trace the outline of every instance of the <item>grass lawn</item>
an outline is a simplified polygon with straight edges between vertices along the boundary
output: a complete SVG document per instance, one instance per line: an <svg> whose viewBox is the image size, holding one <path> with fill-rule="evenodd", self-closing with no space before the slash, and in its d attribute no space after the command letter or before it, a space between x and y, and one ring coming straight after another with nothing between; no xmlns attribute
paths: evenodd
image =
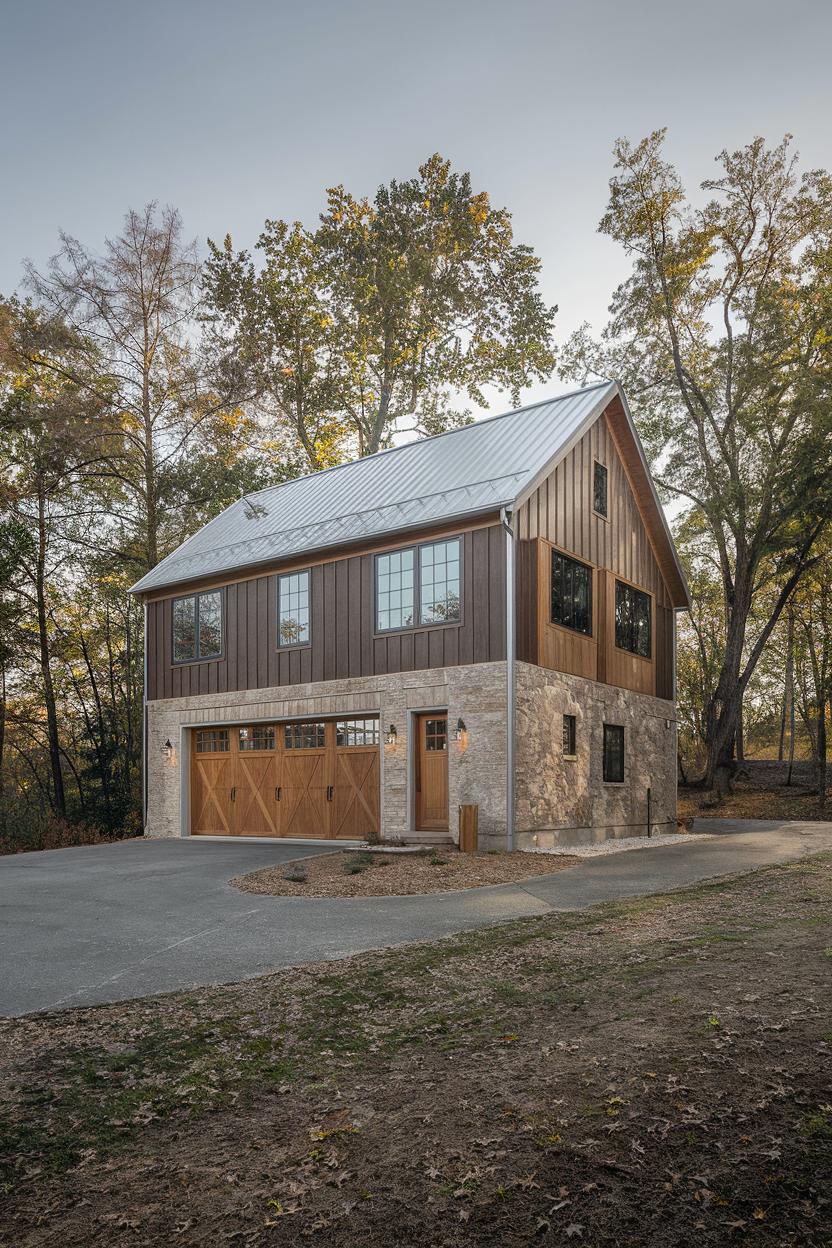
<svg viewBox="0 0 832 1248"><path fill-rule="evenodd" d="M665 896L503 925L460 937L286 972L244 984L0 1023L3 1176L0 1242L3 1246L204 1245L501 1245L667 1246L740 1245L816 1248L832 1243L832 1016L832 854Z"/></svg>

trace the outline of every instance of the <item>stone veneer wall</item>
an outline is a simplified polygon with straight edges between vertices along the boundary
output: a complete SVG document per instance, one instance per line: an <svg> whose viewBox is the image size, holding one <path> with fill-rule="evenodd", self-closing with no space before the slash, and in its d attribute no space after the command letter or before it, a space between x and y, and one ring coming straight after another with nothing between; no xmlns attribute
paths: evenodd
<svg viewBox="0 0 832 1248"><path fill-rule="evenodd" d="M379 712L382 736L392 722L399 732L395 746L382 745L381 788L382 836L386 839L412 836L412 789L409 736L412 711L447 708L449 725L449 807L451 836L458 840L458 804L472 802L479 804L480 843L487 847L505 844L506 745L505 662L494 662L379 676L152 701L148 705L148 810L145 834L154 837L174 837L187 833L181 822L183 761L181 752L190 748L187 725L228 724L291 718ZM453 739L456 723L461 716L468 729L461 744ZM167 761L162 748L168 738L175 746L173 758Z"/></svg>
<svg viewBox="0 0 832 1248"><path fill-rule="evenodd" d="M652 828L657 831L676 825L676 713L674 703L590 680L516 662L516 766L515 823L518 848L546 847L646 833L646 788L652 789ZM602 782L602 746L604 721L625 726L625 783L620 785ZM562 717L565 713L577 716L577 755L573 760L562 755Z"/></svg>

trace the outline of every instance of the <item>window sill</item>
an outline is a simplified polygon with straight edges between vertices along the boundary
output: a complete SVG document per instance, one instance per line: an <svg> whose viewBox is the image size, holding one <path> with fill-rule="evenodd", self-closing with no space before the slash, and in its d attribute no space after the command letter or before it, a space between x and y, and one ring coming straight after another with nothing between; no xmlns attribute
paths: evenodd
<svg viewBox="0 0 832 1248"><path fill-rule="evenodd" d="M577 761L578 755L576 754L563 754L562 756L565 761Z"/></svg>
<svg viewBox="0 0 832 1248"><path fill-rule="evenodd" d="M619 646L617 643L614 643L615 650L624 655L638 660L643 663L647 663L652 664L654 661L654 656L650 656L648 657L640 655L624 647Z"/></svg>
<svg viewBox="0 0 832 1248"><path fill-rule="evenodd" d="M184 659L180 660L172 659L170 664L174 668L179 668L188 666L192 666L203 663L213 663L223 661L226 655L220 654L207 657L200 657L192 659Z"/></svg>

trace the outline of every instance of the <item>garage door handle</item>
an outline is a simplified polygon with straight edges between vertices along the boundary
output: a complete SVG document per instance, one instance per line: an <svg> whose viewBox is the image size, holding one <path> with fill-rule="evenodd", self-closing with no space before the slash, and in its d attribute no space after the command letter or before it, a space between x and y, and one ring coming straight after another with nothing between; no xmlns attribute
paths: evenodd
<svg viewBox="0 0 832 1248"><path fill-rule="evenodd" d="M332 802L333 798L333 786L327 786L327 800Z"/></svg>
<svg viewBox="0 0 832 1248"><path fill-rule="evenodd" d="M230 798L232 802L236 800L236 787L232 787L231 789Z"/></svg>
<svg viewBox="0 0 832 1248"><path fill-rule="evenodd" d="M275 786L275 801L281 801L282 786Z"/></svg>

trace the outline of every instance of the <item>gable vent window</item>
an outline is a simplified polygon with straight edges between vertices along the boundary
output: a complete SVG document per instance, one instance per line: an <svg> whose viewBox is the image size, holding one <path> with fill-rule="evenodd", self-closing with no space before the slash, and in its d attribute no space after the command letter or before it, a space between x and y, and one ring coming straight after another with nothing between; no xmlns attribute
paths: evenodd
<svg viewBox="0 0 832 1248"><path fill-rule="evenodd" d="M557 551L552 551L551 621L588 636L592 636L592 568Z"/></svg>
<svg viewBox="0 0 832 1248"><path fill-rule="evenodd" d="M620 581L616 581L615 612L615 643L618 648L628 651L640 657L649 659L651 655L651 600L650 595Z"/></svg>
<svg viewBox="0 0 832 1248"><path fill-rule="evenodd" d="M461 618L461 543L459 537L376 556L376 630L380 632L431 625L458 623Z"/></svg>
<svg viewBox="0 0 832 1248"><path fill-rule="evenodd" d="M308 645L310 640L309 570L278 576L278 646L283 647Z"/></svg>
<svg viewBox="0 0 832 1248"><path fill-rule="evenodd" d="M624 735L624 727L619 725L603 724L603 780L607 783L624 783L625 754Z"/></svg>
<svg viewBox="0 0 832 1248"><path fill-rule="evenodd" d="M607 494L608 480L608 471L606 466L596 461L594 465L593 494L593 509L600 517L608 518L608 498Z"/></svg>
<svg viewBox="0 0 832 1248"><path fill-rule="evenodd" d="M222 610L223 600L222 592L218 590L174 599L172 607L172 646L174 663L219 658L222 652L223 630Z"/></svg>
<svg viewBox="0 0 832 1248"><path fill-rule="evenodd" d="M563 738L562 751L564 756L569 757L573 757L577 754L576 745L576 715L563 715Z"/></svg>

